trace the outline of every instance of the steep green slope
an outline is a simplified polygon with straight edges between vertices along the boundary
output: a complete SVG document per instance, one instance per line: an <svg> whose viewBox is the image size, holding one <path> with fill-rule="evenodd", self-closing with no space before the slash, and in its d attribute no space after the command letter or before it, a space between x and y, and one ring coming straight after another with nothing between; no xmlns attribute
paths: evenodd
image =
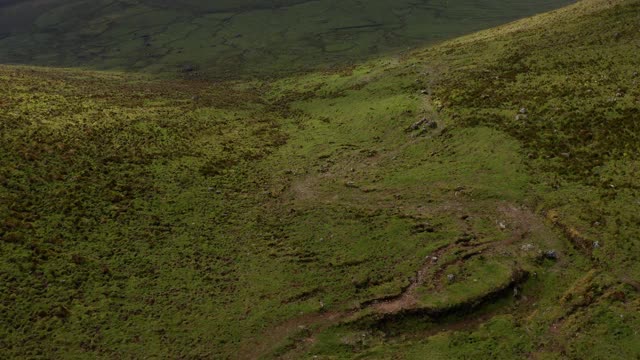
<svg viewBox="0 0 640 360"><path fill-rule="evenodd" d="M443 358L625 359L639 357L640 299L637 229L640 204L636 177L639 58L635 55L640 37L640 1L585 0L574 6L394 58L385 58L357 66L264 82L207 83L196 81L158 81L142 76L22 67L0 66L0 252L0 319L0 344L9 358L155 358Z"/></svg>
<svg viewBox="0 0 640 360"><path fill-rule="evenodd" d="M638 259L638 184L636 178L637 159L640 154L640 88L640 59L637 55L639 35L640 5L633 0L601 11L598 2L587 2L576 9L583 11L560 12L554 17L545 17L532 21L525 33L515 25L503 31L509 35L482 39L472 38L467 45L453 44L438 50L443 52L433 58L446 61L458 70L438 84L434 95L445 108L445 114L465 126L485 125L505 131L523 144L532 170L539 175L540 181L555 190L544 194L546 211L557 210L560 222L565 219L582 234L584 244L576 243L608 270L638 277L640 270ZM601 247L592 252L591 243L599 240ZM521 108L526 109L526 114L519 114ZM450 51L455 52L453 56L443 54Z"/></svg>
<svg viewBox="0 0 640 360"><path fill-rule="evenodd" d="M172 77L185 70L189 77L217 78L256 75L263 77L348 63L389 52L453 37L568 4L572 0L521 0L508 2L491 0L424 1L400 0L339 1L329 0L296 0L274 1L267 0L183 1L151 0L24 0L0 7L0 63L87 67L98 69L143 71Z"/></svg>

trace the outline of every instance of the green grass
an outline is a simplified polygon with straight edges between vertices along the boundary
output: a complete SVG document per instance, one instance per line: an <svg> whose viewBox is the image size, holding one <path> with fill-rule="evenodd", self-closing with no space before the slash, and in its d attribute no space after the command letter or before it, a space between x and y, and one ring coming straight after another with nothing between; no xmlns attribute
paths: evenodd
<svg viewBox="0 0 640 360"><path fill-rule="evenodd" d="M638 297L637 184L637 79L638 1L585 0L574 6L394 57L384 57L355 66L264 81L207 82L196 80L158 80L146 75L0 65L0 321L0 345L6 358L321 358L564 359L637 358L640 298ZM381 312L375 305L399 297L411 290L416 302L397 311ZM435 129L407 131L408 126L425 117L438 123ZM558 260L544 258L549 249L557 252ZM423 282L411 288L419 271ZM528 116L515 118L524 106Z"/></svg>

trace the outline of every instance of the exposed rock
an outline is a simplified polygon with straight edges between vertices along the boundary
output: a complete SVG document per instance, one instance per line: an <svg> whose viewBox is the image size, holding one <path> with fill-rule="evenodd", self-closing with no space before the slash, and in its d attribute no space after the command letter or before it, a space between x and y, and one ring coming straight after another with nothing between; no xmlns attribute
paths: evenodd
<svg viewBox="0 0 640 360"><path fill-rule="evenodd" d="M358 187L353 181L349 181L345 183L345 186L349 188L356 188Z"/></svg>
<svg viewBox="0 0 640 360"><path fill-rule="evenodd" d="M556 251L554 250L548 250L544 252L544 257L551 260L556 260L558 259L558 255Z"/></svg>
<svg viewBox="0 0 640 360"><path fill-rule="evenodd" d="M525 244L521 246L521 250L526 251L530 251L534 249L536 247L532 244L528 243L529 244Z"/></svg>
<svg viewBox="0 0 640 360"><path fill-rule="evenodd" d="M425 117L420 120L414 123L405 130L408 131L413 131L417 130L423 125L427 124L430 121Z"/></svg>
<svg viewBox="0 0 640 360"><path fill-rule="evenodd" d="M422 118L422 119L416 122L410 126L404 131L409 132L420 130L418 132L413 134L412 137L417 137L423 135L427 133L431 130L437 128L438 126L437 122L426 118Z"/></svg>

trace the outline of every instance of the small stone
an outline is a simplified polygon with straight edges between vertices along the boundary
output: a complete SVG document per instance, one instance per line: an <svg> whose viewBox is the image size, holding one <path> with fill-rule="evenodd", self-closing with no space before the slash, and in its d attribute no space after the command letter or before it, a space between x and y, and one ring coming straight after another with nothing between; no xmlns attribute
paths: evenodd
<svg viewBox="0 0 640 360"><path fill-rule="evenodd" d="M597 241L593 242L593 248L596 249L600 248L601 246L599 242L600 241Z"/></svg>
<svg viewBox="0 0 640 360"><path fill-rule="evenodd" d="M534 245L529 243L530 244L525 244L521 246L521 249L524 251L529 251L534 249L535 248Z"/></svg>
<svg viewBox="0 0 640 360"><path fill-rule="evenodd" d="M549 250L544 252L544 257L551 260L556 260L558 259L558 255L556 251L554 250Z"/></svg>
<svg viewBox="0 0 640 360"><path fill-rule="evenodd" d="M431 257L431 259L432 263L436 263L438 261L438 257L435 256Z"/></svg>
<svg viewBox="0 0 640 360"><path fill-rule="evenodd" d="M561 156L565 158L570 158L571 154L568 152L564 152L560 153L560 157Z"/></svg>
<svg viewBox="0 0 640 360"><path fill-rule="evenodd" d="M528 119L528 115L524 114L518 114L519 115L516 115L515 119L516 121L520 121L527 120Z"/></svg>
<svg viewBox="0 0 640 360"><path fill-rule="evenodd" d="M456 277L454 274L448 274L447 277L448 282L451 283L455 281Z"/></svg>
<svg viewBox="0 0 640 360"><path fill-rule="evenodd" d="M528 112L528 110L526 108L522 107L519 111L520 114L527 114Z"/></svg>
<svg viewBox="0 0 640 360"><path fill-rule="evenodd" d="M357 188L357 186L353 181L349 181L345 183L345 186L351 188Z"/></svg>
<svg viewBox="0 0 640 360"><path fill-rule="evenodd" d="M499 226L501 230L505 230L507 227L505 223L503 222L499 222Z"/></svg>
<svg viewBox="0 0 640 360"><path fill-rule="evenodd" d="M408 131L414 131L419 129L424 125L429 123L430 121L425 117L420 120L414 123L405 130Z"/></svg>
<svg viewBox="0 0 640 360"><path fill-rule="evenodd" d="M638 71L634 71L636 72L633 72L632 76L635 77L637 77L639 75Z"/></svg>

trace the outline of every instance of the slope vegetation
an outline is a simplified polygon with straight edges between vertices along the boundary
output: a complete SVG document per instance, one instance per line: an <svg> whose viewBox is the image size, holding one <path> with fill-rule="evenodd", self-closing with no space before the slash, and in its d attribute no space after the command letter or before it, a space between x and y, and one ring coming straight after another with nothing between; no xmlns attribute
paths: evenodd
<svg viewBox="0 0 640 360"><path fill-rule="evenodd" d="M335 358L626 359L640 356L640 279L638 229L640 206L637 177L639 85L640 1L584 0L573 6L399 56L268 82L158 81L145 76L0 65L0 309L0 345L8 358L308 358Z"/></svg>

